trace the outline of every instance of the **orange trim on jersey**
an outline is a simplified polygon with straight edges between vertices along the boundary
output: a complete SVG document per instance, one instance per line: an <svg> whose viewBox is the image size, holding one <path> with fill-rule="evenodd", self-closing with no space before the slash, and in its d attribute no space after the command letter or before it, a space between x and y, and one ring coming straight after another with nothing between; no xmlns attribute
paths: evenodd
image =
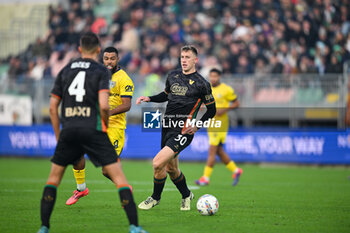
<svg viewBox="0 0 350 233"><path fill-rule="evenodd" d="M105 132L107 131L107 127L103 119L101 119L101 121L102 131Z"/></svg>
<svg viewBox="0 0 350 233"><path fill-rule="evenodd" d="M52 93L51 94L52 96L56 98L61 99L61 97Z"/></svg>
<svg viewBox="0 0 350 233"><path fill-rule="evenodd" d="M121 188L125 187L129 187L129 189L131 185L127 184L121 184L117 186L118 189Z"/></svg>
<svg viewBox="0 0 350 233"><path fill-rule="evenodd" d="M111 90L107 89L102 89L98 91L100 92L98 93L102 92L107 91L109 92Z"/></svg>
<svg viewBox="0 0 350 233"><path fill-rule="evenodd" d="M190 114L189 118L193 119L192 118L192 117L194 113L194 112L196 109L198 105L201 101L201 99L198 99L195 105L191 111Z"/></svg>
<svg viewBox="0 0 350 233"><path fill-rule="evenodd" d="M201 99L198 99L195 105L191 111L188 118L186 118L192 120L193 115L198 105L201 101ZM186 124L185 125L182 130L181 132L183 135L183 132L187 129Z"/></svg>
<svg viewBox="0 0 350 233"><path fill-rule="evenodd" d="M46 185L52 185L56 187L59 185L53 182L47 182Z"/></svg>
<svg viewBox="0 0 350 233"><path fill-rule="evenodd" d="M207 105L211 104L215 102L215 100L209 103L204 104Z"/></svg>

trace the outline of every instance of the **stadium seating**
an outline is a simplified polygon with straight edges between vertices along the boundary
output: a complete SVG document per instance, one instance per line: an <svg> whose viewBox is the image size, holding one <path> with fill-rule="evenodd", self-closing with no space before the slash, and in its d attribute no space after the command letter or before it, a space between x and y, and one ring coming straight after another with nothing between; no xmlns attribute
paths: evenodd
<svg viewBox="0 0 350 233"><path fill-rule="evenodd" d="M1 25L0 28L0 57L5 57L10 55L14 55L24 51L28 46L28 45L32 43L39 37L44 36L47 32L48 27L47 23L48 17L48 4L40 4L34 3L18 4L15 3L11 4L2 5L1 8L2 8L0 16Z"/></svg>
<svg viewBox="0 0 350 233"><path fill-rule="evenodd" d="M340 97L339 94L340 93L328 93L326 97L326 100L327 102L332 104L338 102Z"/></svg>
<svg viewBox="0 0 350 233"><path fill-rule="evenodd" d="M314 104L322 102L324 100L324 96L323 92L321 88L299 88L297 91L296 97L296 101L299 103L304 104Z"/></svg>
<svg viewBox="0 0 350 233"><path fill-rule="evenodd" d="M279 104L288 103L292 100L294 93L294 91L290 88L263 88L259 90L255 96L255 101L258 103L277 103Z"/></svg>

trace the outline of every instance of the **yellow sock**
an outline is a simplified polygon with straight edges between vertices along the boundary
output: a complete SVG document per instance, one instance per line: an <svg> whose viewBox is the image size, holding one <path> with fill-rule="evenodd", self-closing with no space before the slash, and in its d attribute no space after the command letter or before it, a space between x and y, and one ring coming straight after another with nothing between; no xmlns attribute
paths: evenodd
<svg viewBox="0 0 350 233"><path fill-rule="evenodd" d="M237 168L236 164L231 160L226 166L227 170L228 169L233 173Z"/></svg>
<svg viewBox="0 0 350 233"><path fill-rule="evenodd" d="M85 180L85 169L79 170L77 170L73 169L74 175L77 185L77 189L80 191L84 191L86 187Z"/></svg>
<svg viewBox="0 0 350 233"><path fill-rule="evenodd" d="M212 174L213 168L208 166L205 166L204 171L203 177L204 176L208 178L210 178L211 174Z"/></svg>

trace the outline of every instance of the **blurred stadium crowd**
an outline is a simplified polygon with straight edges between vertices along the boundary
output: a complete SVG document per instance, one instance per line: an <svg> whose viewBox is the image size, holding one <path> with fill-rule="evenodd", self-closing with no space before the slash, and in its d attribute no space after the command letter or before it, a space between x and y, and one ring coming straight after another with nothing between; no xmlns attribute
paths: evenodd
<svg viewBox="0 0 350 233"><path fill-rule="evenodd" d="M103 4L103 1L92 1L70 0L69 7L58 6L49 8L49 33L30 45L26 51L16 56L12 56L3 61L9 64L8 75L10 79L25 79L30 78L36 80L55 77L59 71L69 60L78 56L77 48L80 34L90 30L100 35L103 47L114 45L121 51L121 66L131 74L141 75L154 74L163 75L172 69L179 67L179 48L185 44L195 44L199 50L199 69L204 76L212 67L218 67L226 74L254 74L333 73L342 73L343 63L350 58L350 0L198 0L122 0L116 12L109 19L102 15L96 15L93 10L96 5Z"/></svg>

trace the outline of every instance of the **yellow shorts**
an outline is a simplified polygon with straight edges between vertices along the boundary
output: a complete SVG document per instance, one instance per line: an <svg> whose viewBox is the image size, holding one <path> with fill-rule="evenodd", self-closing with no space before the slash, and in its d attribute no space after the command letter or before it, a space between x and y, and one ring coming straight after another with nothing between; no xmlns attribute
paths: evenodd
<svg viewBox="0 0 350 233"><path fill-rule="evenodd" d="M107 131L108 136L112 144L113 145L118 156L120 156L121 153L123 149L125 140L125 129L115 128L108 128Z"/></svg>
<svg viewBox="0 0 350 233"><path fill-rule="evenodd" d="M227 135L227 131L225 132L208 132L209 140L209 144L215 146L217 146L221 144L223 145L225 143L226 135Z"/></svg>

